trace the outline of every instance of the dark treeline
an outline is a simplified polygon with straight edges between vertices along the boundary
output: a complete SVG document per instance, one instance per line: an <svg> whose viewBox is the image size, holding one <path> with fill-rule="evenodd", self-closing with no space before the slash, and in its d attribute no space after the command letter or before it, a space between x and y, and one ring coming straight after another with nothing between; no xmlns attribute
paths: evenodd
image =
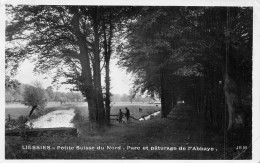
<svg viewBox="0 0 260 163"><path fill-rule="evenodd" d="M161 100L161 117L166 117L176 104L177 100L183 100L193 107L202 121L219 130L245 128L250 129L251 125L252 75L252 27L253 21L252 8L248 7L158 7L86 6L33 6L21 5L15 6L7 5L7 13L12 20L6 23L6 42L13 45L6 49L6 67L10 66L16 69L21 61L31 57L37 58L35 72L45 73L51 70L56 70L54 81L59 81L59 77L65 77L68 84L74 84L76 90L80 91L88 103L89 119L94 122L109 122L110 106L110 87L109 66L112 53L120 59L119 64L135 75L134 85L130 95L146 92L150 97L159 96ZM105 93L101 85L101 73L103 66L105 70ZM14 47L16 41L24 41L28 43L23 47Z"/></svg>
<svg viewBox="0 0 260 163"><path fill-rule="evenodd" d="M89 119L94 122L104 123L105 122L110 123L110 58L119 40L119 35L125 28L126 23L137 16L137 7L121 6L116 7L110 6L62 6L40 5L36 6L30 5L16 5L18 6L6 5L6 12L9 18L6 24L6 67L12 67L10 72L14 74L21 61L33 57L36 61L34 70L39 73L54 72L53 82L58 82L61 76L67 78L66 83L75 85L74 90L80 91L86 99L88 103ZM105 92L103 92L101 82L101 72L104 67L105 73ZM23 42L25 46L16 46L16 42ZM106 99L104 105L103 97L104 93Z"/></svg>
<svg viewBox="0 0 260 163"><path fill-rule="evenodd" d="M221 131L228 129L229 131L243 128L251 130L252 71L252 8L234 7L143 7L140 14L134 21L128 25L128 31L125 37L129 43L123 44L117 49L120 56L120 65L127 68L128 71L136 75L135 84L133 88L135 92L142 91L140 92L148 91L149 95L157 94L160 96L162 105L162 117L166 117L170 110L175 106L178 99L184 100L195 109L201 120L212 127Z"/></svg>

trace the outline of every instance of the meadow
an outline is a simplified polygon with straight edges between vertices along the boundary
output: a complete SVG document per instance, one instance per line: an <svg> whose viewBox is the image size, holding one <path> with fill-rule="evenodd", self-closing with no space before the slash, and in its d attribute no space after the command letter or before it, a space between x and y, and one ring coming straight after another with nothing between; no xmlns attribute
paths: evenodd
<svg viewBox="0 0 260 163"><path fill-rule="evenodd" d="M72 121L79 132L78 136L48 134L36 137L5 136L5 158L8 159L197 159L203 157L203 159L218 159L222 158L222 151L216 152L203 152L175 150L154 150L151 148L160 147L165 147L178 148L182 146L186 146L188 140L190 141L188 144L193 146L198 145L199 140L206 140L214 136L205 134L208 132L202 132L206 135L201 135L199 130L200 126L196 118L192 118L188 121L180 118L176 119L165 118L161 118L158 116L146 121L136 121L128 123L112 123L109 125L102 125L95 123L90 123L87 119L86 103L81 103L76 105L70 104L66 104L55 108L64 109L75 108L76 115ZM111 114L117 113L119 109L124 109L124 107L128 107L132 116L136 117L151 113L157 109L157 105L138 103L117 103L111 109ZM221 148L213 143L219 142L214 139L214 142L204 146ZM40 150L44 147L48 147L51 150ZM141 114L137 108L142 107L143 110ZM178 109L183 111L183 108ZM177 114L179 116L185 116ZM148 150L143 149L148 148Z"/></svg>
<svg viewBox="0 0 260 163"><path fill-rule="evenodd" d="M116 103L112 103L111 111L111 115L117 115L119 111L120 108L124 114L126 106L130 111L130 115L135 118L138 119L142 117L142 116L146 116L155 112L156 111L160 110L160 105L156 104L142 103L135 102L137 103L123 102L118 102ZM79 114L87 119L88 115L87 102L77 102L79 103L72 102L68 102L64 104L60 105L60 102L49 102L44 110L45 111L35 111L34 115L40 112L44 112L46 113L55 110L62 109L75 108L80 112ZM16 119L20 117L18 116L28 116L30 111L30 108L22 104L9 104L5 105L5 116L6 120L8 118L8 114L10 114L11 118L12 119ZM139 111L139 107L141 107L143 111L139 112ZM113 117L110 118L113 119Z"/></svg>
<svg viewBox="0 0 260 163"><path fill-rule="evenodd" d="M21 116L28 116L30 111L30 108L29 107L24 105L20 103L17 103L13 104L6 104L5 107L5 119L9 118L8 117L8 113L11 117L11 119L16 119L20 117ZM47 105L44 110L46 111L44 112L46 112L57 109L61 109L64 107L60 106L60 102L48 102ZM37 113L37 110L34 112Z"/></svg>
<svg viewBox="0 0 260 163"><path fill-rule="evenodd" d="M138 130L137 127L146 127L147 123L139 121L133 121L127 124L121 124L115 120L111 120L111 125L100 126L94 123L90 123L88 120L88 114L87 103L83 102L84 103L68 103L60 105L60 103L49 103L43 112L47 114L49 112L56 110L67 109L74 108L76 114L73 119L72 122L79 131L79 137L72 137L68 135L47 135L40 137L27 137L27 138L11 136L6 136L6 142L5 146L6 150L6 159L17 158L19 159L24 158L99 158L98 154L99 155L103 155L102 158L120 158L115 151L111 150L107 150L103 153L98 152L96 153L84 151L70 151L72 152L58 150L52 151L40 151L34 150L32 151L24 150L23 147L29 144L33 144L41 146L47 145L58 146L75 145L79 145L83 147L88 146L96 147L99 145L108 145L112 147L118 146L122 143L127 142L126 137L129 133L139 132L139 128ZM125 106L129 109L132 117L137 118L148 115L158 110L160 108L154 104L142 103L114 103L111 109L111 115L117 115L120 108L125 113ZM15 104L6 106L6 115L10 113L13 118L18 117L22 115L27 115L30 109L20 104ZM142 107L142 112L139 112L139 107ZM120 151L121 154L126 152Z"/></svg>
<svg viewBox="0 0 260 163"><path fill-rule="evenodd" d="M119 109L121 109L123 113L127 110L125 110L126 106L128 108L130 112L130 116L135 117L133 118L139 119L143 117L141 116L146 116L160 110L160 105L157 104L157 106L154 104L145 103L141 103L135 102L137 103L123 102L118 102L120 103L115 103L111 109L111 115L117 115L119 113ZM140 113L139 108L139 106L142 110Z"/></svg>
<svg viewBox="0 0 260 163"><path fill-rule="evenodd" d="M47 113L56 110L75 108L75 117L71 121L78 130L78 137L70 135L62 134L52 134L48 133L35 137L5 136L5 158L8 159L202 159L223 159L222 142L223 142L220 134L208 129L202 132L204 127L196 117L191 115L187 105L178 105L175 110L177 118L161 118L157 116L145 121L139 121L133 120L129 123L119 123L113 119L111 125L92 123L88 121L88 114L87 103L69 103L60 105L59 103L50 103L48 107L42 112ZM111 114L117 114L120 108L124 112L125 106L129 109L132 117L139 118L150 114L160 109L156 104L140 103L115 103L111 109ZM200 146L213 147L219 150L215 152L193 151L185 151L179 150L180 147L188 145L193 146ZM21 105L13 105L12 109L8 108L5 110L16 112L15 115L22 114L22 110L27 108ZM152 148L178 148L178 150L155 150ZM233 148L228 148L227 151L231 155L227 157L233 158L234 153ZM242 158L247 158L250 154L250 150ZM51 150L40 150L44 147L47 147ZM139 112L139 107L142 107L142 112ZM190 114L185 115L185 111ZM14 106L18 107L15 110ZM71 151L69 148L73 148Z"/></svg>
<svg viewBox="0 0 260 163"><path fill-rule="evenodd" d="M5 119L8 118L8 114L10 114L11 118L12 119L16 119L20 117L21 116L28 116L30 111L30 108L29 107L24 105L20 103L17 103L13 104L6 104L5 107ZM45 109L48 110L50 108L56 107L59 106L60 103L56 102L48 102L48 103Z"/></svg>

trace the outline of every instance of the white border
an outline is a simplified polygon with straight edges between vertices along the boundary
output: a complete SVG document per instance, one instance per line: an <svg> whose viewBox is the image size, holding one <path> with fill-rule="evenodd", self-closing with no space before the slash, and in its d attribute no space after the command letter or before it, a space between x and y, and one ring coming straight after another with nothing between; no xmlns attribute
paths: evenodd
<svg viewBox="0 0 260 163"><path fill-rule="evenodd" d="M133 0L129 1L115 0L90 0L86 1L82 0L76 0L72 1L68 0L43 0L45 1L39 0L41 1L33 0L1 0L1 4L5 3L6 4L25 4L46 5L96 5L119 5L130 6L134 5L143 6L141 5L148 6L252 6L256 5L257 1L257 0L246 1L244 0L163 0L148 0L150 1L144 0Z"/></svg>
<svg viewBox="0 0 260 163"><path fill-rule="evenodd" d="M23 4L46 5L119 5L130 6L134 5L141 6L207 6L253 6L254 14L254 22L253 31L254 35L253 40L253 105L253 118L253 157L252 161L239 161L237 160L233 161L217 160L214 162L260 162L260 125L259 121L260 117L260 64L260 57L258 53L260 52L260 1L258 0L167 0L133 0L129 1L111 0L72 0L39 0L41 1L33 0L0 0L0 55L0 60L3 64L0 64L0 71L1 75L0 84L0 96L1 94L0 106L2 106L0 109L1 120L0 125L1 130L0 149L0 162L41 162L50 161L48 160L5 160L4 151L5 151L4 138L4 117L5 109L3 106L5 106L4 101L4 59L5 35L5 4ZM166 162L178 161L183 162L192 162L189 160L163 160ZM159 161L157 160L142 160L139 162L145 163ZM93 162L106 162L109 160L87 160ZM129 162L124 160L110 160L116 162ZM192 161L193 162L208 162L209 160L201 161L203 160ZM86 162L86 160L76 160L78 162ZM66 162L70 162L73 160L61 160Z"/></svg>

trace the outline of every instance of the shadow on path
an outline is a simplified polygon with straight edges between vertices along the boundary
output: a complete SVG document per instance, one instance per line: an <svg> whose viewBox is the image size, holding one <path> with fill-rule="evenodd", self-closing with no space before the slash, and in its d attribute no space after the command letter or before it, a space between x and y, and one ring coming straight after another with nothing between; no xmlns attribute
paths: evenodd
<svg viewBox="0 0 260 163"><path fill-rule="evenodd" d="M212 132L205 131L205 129L202 121L200 121L198 117L192 108L184 105L180 105L171 111L167 118L159 118L153 119L149 121L141 123L133 132L125 136L122 143L125 143L133 145L145 145L149 147L151 153L150 156L157 159L223 159L223 137L218 134L213 135ZM163 147L173 147L172 150ZM159 147L158 151L155 147Z"/></svg>

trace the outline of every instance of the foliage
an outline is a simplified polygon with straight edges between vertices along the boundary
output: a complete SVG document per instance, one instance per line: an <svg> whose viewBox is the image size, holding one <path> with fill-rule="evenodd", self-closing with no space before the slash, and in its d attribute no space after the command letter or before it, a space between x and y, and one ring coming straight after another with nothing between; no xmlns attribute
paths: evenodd
<svg viewBox="0 0 260 163"><path fill-rule="evenodd" d="M6 32L6 39L8 43L26 40L24 45L19 48L6 50L7 55L12 64L14 59L8 54L18 55L17 61L33 56L37 62L35 70L42 73L47 72L52 69L56 69L56 75L53 80L58 82L58 77L64 76L68 79L66 83L75 84L76 90L80 90L83 95L89 103L90 120L102 122L109 113L110 93L109 63L112 51L116 49L120 59L119 63L122 67L126 67L128 72L132 72L135 76L134 86L131 92L133 98L138 92L142 93L146 92L152 99L155 95L161 98L162 108L162 117L166 117L178 99L184 99L191 105L203 119L212 125L223 129L226 125L223 118L226 113L225 107L227 104L228 118L228 130L234 125L236 114L248 112L246 104L251 105L252 69L252 8L246 7L118 7L96 6L35 6L19 5L17 6L7 6L7 12L13 20L7 23ZM106 109L104 108L101 78L102 61L106 69ZM57 94L56 99L63 97Z"/></svg>
<svg viewBox="0 0 260 163"><path fill-rule="evenodd" d="M23 102L23 95L25 88L25 87L32 86L32 85L20 83L18 80L16 80L8 79L11 81L6 80L5 86L6 84L5 93L5 101L7 104L12 103L19 103ZM54 92L52 87L50 86L49 86L45 89L44 90L45 98L49 101L60 101L61 98L65 99L68 102L80 102L84 101L83 98L82 94L79 92L66 92L68 93L62 92Z"/></svg>
<svg viewBox="0 0 260 163"><path fill-rule="evenodd" d="M20 130L32 128L32 124L28 124L26 123L27 121L27 117L23 116L21 116L17 119L15 119L7 120L5 124L5 129L9 130L18 129L22 129Z"/></svg>
<svg viewBox="0 0 260 163"><path fill-rule="evenodd" d="M53 99L55 94L54 93L53 88L50 86L49 85L46 89L47 94L49 98L49 99Z"/></svg>
<svg viewBox="0 0 260 163"><path fill-rule="evenodd" d="M21 89L22 85L18 80L12 79L8 76L4 76L6 77L5 80L5 100L7 103L14 102L19 102L23 100L21 94Z"/></svg>
<svg viewBox="0 0 260 163"><path fill-rule="evenodd" d="M165 117L173 107L174 97L172 93L171 82L174 76L170 75L185 65L189 68L193 63L190 59L191 55L187 49L188 43L187 39L185 36L188 27L181 26L181 20L178 11L182 9L178 7L171 9L167 7L145 7L142 11L142 15L134 22L129 24L129 33L127 37L129 44L121 46L118 50L120 54L120 60L119 64L122 66L127 67L127 70L134 73L136 77L134 83L133 92L137 92L139 91L142 93L146 92L153 97L156 93L162 100L162 116Z"/></svg>
<svg viewBox="0 0 260 163"><path fill-rule="evenodd" d="M21 5L15 6L7 5L7 12L10 19L7 23L6 32L6 41L12 44L22 42L25 44L22 48L17 50L19 52L11 51L10 52L19 56L16 61L20 61L27 57L36 59L35 71L41 73L46 73L53 69L56 71L53 82L59 82L59 77L63 76L67 78L66 83L75 85L74 90L81 91L89 103L90 117L91 121L103 121L105 112L104 108L101 84L101 64L104 60L106 67L106 76L107 98L106 102L109 107L109 91L110 87L109 82L109 63L115 41L113 36L124 28L122 24L128 20L130 16L135 14L135 7L89 6L37 6ZM11 56L8 60L12 61ZM14 65L17 67L20 65Z"/></svg>
<svg viewBox="0 0 260 163"><path fill-rule="evenodd" d="M47 99L45 97L45 93L43 89L38 85L37 87L31 86L26 86L24 91L23 94L23 104L27 106L32 107L32 109L29 115L30 116L31 116L34 110L37 109L44 109L44 108L46 105Z"/></svg>
<svg viewBox="0 0 260 163"><path fill-rule="evenodd" d="M128 34L124 37L129 41L117 48L120 58L119 64L135 75L134 87L132 91L133 95L137 92L143 92L147 91L150 95L157 94L161 97L162 105L162 116L166 116L169 111L176 103L177 99L182 99L194 107L198 114L206 121L213 126L221 128L225 128L225 119L224 121L225 107L227 103L229 130L234 124L234 117L239 113L247 114L247 106L241 104L246 99L250 103L251 92L252 76L252 8L232 7L143 7L140 16L134 21L128 24Z"/></svg>

